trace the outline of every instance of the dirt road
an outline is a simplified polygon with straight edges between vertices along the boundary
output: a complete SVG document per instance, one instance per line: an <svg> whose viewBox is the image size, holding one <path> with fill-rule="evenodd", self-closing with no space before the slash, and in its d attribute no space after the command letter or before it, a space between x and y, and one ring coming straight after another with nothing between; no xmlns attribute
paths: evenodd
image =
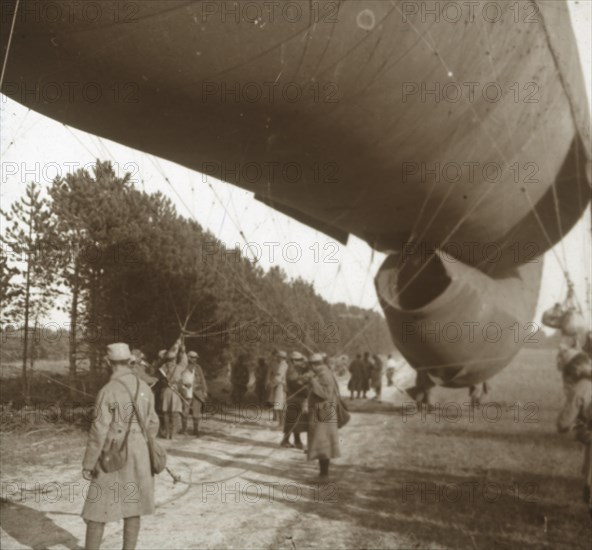
<svg viewBox="0 0 592 550"><path fill-rule="evenodd" d="M415 413L400 393L386 387L381 404L367 399L351 402L352 420L341 432L343 456L333 463L331 480L318 484L316 463L307 463L301 450L278 448L281 435L264 413L260 419L255 411L214 411L203 423L203 437L179 436L169 447L169 465L183 480L176 484L166 473L157 477L157 514L144 518L138 548L423 548L589 548L590 525L580 498L581 449L575 443L554 433L554 419L562 400L551 356L524 352L513 365L495 380L494 390L484 407L472 410L465 405L466 391L439 390L440 407L428 414ZM84 540L84 524L79 515L87 484L79 476L79 457L83 454L83 436L73 441L56 440L56 450L39 465L2 464L3 502L0 515L2 548L81 548ZM121 523L107 526L103 548L121 548ZM119 489L121 498L133 498L133 490ZM64 455L76 458L63 465Z"/></svg>

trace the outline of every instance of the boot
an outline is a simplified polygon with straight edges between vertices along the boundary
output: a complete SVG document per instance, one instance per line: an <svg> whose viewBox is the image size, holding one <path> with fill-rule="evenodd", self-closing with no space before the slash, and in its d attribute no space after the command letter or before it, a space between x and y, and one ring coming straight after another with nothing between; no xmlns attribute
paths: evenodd
<svg viewBox="0 0 592 550"><path fill-rule="evenodd" d="M164 438L168 439L172 439L172 434L171 417L170 413L166 412L163 415L164 427L163 434Z"/></svg>
<svg viewBox="0 0 592 550"><path fill-rule="evenodd" d="M199 420L195 418L194 417L193 424L194 428L193 429L193 434L195 437L199 437Z"/></svg>
<svg viewBox="0 0 592 550"><path fill-rule="evenodd" d="M320 471L320 477L323 478L327 478L329 475L329 459L319 459Z"/></svg>
<svg viewBox="0 0 592 550"><path fill-rule="evenodd" d="M140 525L140 517L138 516L130 517L124 519L123 546L123 550L135 550L136 548L139 533Z"/></svg>
<svg viewBox="0 0 592 550"><path fill-rule="evenodd" d="M187 418L186 416L182 416L181 419L181 425L182 425L181 429L179 433L183 435L187 433Z"/></svg>
<svg viewBox="0 0 592 550"><path fill-rule="evenodd" d="M171 439L173 438L174 428L174 413L169 412L167 415L166 431L166 435L167 439Z"/></svg>
<svg viewBox="0 0 592 550"><path fill-rule="evenodd" d="M85 544L85 550L99 550L104 531L105 523L92 521L87 521L86 535Z"/></svg>
<svg viewBox="0 0 592 550"><path fill-rule="evenodd" d="M300 433L295 433L294 436L295 444L294 442L294 447L301 450L305 448L304 447L300 437Z"/></svg>

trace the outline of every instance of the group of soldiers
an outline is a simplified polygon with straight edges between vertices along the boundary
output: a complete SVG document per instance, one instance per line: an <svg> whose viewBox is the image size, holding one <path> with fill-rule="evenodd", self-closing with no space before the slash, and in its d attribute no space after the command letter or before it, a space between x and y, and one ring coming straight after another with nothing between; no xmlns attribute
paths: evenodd
<svg viewBox="0 0 592 550"><path fill-rule="evenodd" d="M156 409L160 419L160 436L172 440L174 433L187 434L189 416L193 421L193 435L199 438L199 424L208 394L207 383L202 368L198 363L199 355L196 351L186 351L183 337L181 335L169 350L161 350L156 361L150 366L146 361L144 354L139 350L132 350L131 367L139 378L148 384L151 388L155 395ZM181 430L177 429L180 418Z"/></svg>
<svg viewBox="0 0 592 550"><path fill-rule="evenodd" d="M156 410L161 421L160 436L171 440L176 433L186 434L190 415L193 421L193 435L199 438L199 424L209 392L202 368L198 363L199 356L196 351L186 352L183 337L179 338L169 350L161 350L157 359L151 366L146 362L145 357L139 350L132 350L131 367L139 378L146 382L152 389L155 395ZM255 372L255 391L258 402L272 411L273 419L283 431L280 447L307 450L302 440L302 434L309 432L309 403L311 395L310 385L315 365L323 365L324 374L330 373L331 384L337 398L339 394L336 380L328 363L327 354L317 353L307 357L297 350L289 354L282 350L275 350L269 362L260 357ZM248 389L250 375L248 355L241 353L231 367L230 376L232 401L237 404L241 403ZM179 417L181 425L180 432L177 427ZM380 363L380 372L382 377L382 363Z"/></svg>
<svg viewBox="0 0 592 550"><path fill-rule="evenodd" d="M329 366L326 354L320 353L313 354L308 358L299 351L294 351L289 354L282 350L275 350L270 362L260 357L255 370L255 391L258 403L263 406L269 407L273 415L273 419L283 431L283 437L280 443L280 447L306 450L301 438L301 434L309 432L309 418L310 382L314 374L314 365L322 365L326 372L330 373L336 390L337 383ZM249 373L246 364L246 357L240 355L231 372L231 380L233 388L232 395L235 402L239 402L246 392L249 378ZM293 434L294 443L289 442Z"/></svg>
<svg viewBox="0 0 592 550"><path fill-rule="evenodd" d="M350 378L348 384L348 388L350 392L350 399L354 400L354 393L358 399L359 397L366 399L368 390L373 389L375 394L373 399L380 400L382 389L383 367L383 361L379 356L375 354L371 356L369 352L365 352L363 357L359 352L349 366ZM397 365L391 354L389 354L386 363L386 374L389 387L393 385L393 378Z"/></svg>

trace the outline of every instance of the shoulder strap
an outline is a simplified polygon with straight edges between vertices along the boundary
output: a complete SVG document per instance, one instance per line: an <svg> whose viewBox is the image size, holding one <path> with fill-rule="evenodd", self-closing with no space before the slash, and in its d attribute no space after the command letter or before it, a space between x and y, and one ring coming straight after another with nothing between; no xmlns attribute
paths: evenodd
<svg viewBox="0 0 592 550"><path fill-rule="evenodd" d="M139 379L136 375L136 380L137 384L136 393L135 397L133 397L129 389L120 379L115 379L122 384L132 399L132 403L133 411L135 414L144 437L147 438L145 427L141 416L138 410L137 403L137 398L139 393L140 383ZM131 417L127 428L126 435L126 439L130 431L131 426Z"/></svg>

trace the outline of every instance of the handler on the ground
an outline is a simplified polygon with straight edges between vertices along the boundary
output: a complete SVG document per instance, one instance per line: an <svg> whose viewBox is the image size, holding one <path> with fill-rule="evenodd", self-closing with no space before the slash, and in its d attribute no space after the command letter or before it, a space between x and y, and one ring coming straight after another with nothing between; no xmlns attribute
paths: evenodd
<svg viewBox="0 0 592 550"><path fill-rule="evenodd" d="M284 435L281 444L282 447L295 447L302 450L304 447L301 440L300 434L307 431L308 426L307 411L307 392L308 378L305 376L308 369L305 358L299 351L293 351L291 355L286 377L288 394L285 414L284 429ZM290 434L294 433L294 446L290 442Z"/></svg>
<svg viewBox="0 0 592 550"><path fill-rule="evenodd" d="M362 360L362 356L359 352L349 366L349 371L351 376L348 384L348 388L350 391L350 399L354 400L354 392L356 392L356 397L360 398L362 390L365 394L368 389L368 379L366 375L365 365Z"/></svg>
<svg viewBox="0 0 592 550"><path fill-rule="evenodd" d="M287 354L285 351L275 350L272 362L268 371L268 376L266 386L268 393L268 403L273 408L274 414L274 420L279 420L279 427L283 426L284 409L286 404L286 376L288 368L287 359Z"/></svg>
<svg viewBox="0 0 592 550"><path fill-rule="evenodd" d="M182 418L182 434L187 433L188 416L190 412L193 420L193 435L199 438L199 424L207 396L207 385L203 371L198 362L199 354L195 351L191 351L187 354L188 360L188 365L182 376L182 382L183 396L187 401L183 403Z"/></svg>
<svg viewBox="0 0 592 550"><path fill-rule="evenodd" d="M151 472L148 445L130 404L135 400L137 413L141 416L149 436L154 437L158 430L158 418L155 411L153 394L147 384L137 378L129 366L131 355L128 344L118 343L108 346L107 358L112 370L110 381L99 391L96 401L96 416L89 433L87 446L83 461L83 478L92 482L86 495L82 516L87 524L85 548L95 550L99 548L106 522L124 520L123 539L123 549L132 550L136 547L140 525L140 516L152 514L154 510L154 479ZM103 450L111 447L115 443L119 447L127 436L127 456L121 469L107 473L103 470L100 458ZM133 498L130 497L129 487L133 487Z"/></svg>
<svg viewBox="0 0 592 550"><path fill-rule="evenodd" d="M308 403L309 417L307 449L308 460L318 460L320 468L320 477L328 477L329 471L330 459L340 457L337 407L340 400L339 389L335 378L330 370L323 362L320 354L313 354L310 358L310 362L313 372L308 374L309 384L309 399Z"/></svg>
<svg viewBox="0 0 592 550"><path fill-rule="evenodd" d="M179 337L170 350L166 354L166 364L160 369L166 376L166 384L161 393L161 406L164 424L164 436L169 439L172 439L173 434L177 432L176 425L176 418L182 414L183 401L180 394L182 373L185 371L187 364L187 357L182 337Z"/></svg>

